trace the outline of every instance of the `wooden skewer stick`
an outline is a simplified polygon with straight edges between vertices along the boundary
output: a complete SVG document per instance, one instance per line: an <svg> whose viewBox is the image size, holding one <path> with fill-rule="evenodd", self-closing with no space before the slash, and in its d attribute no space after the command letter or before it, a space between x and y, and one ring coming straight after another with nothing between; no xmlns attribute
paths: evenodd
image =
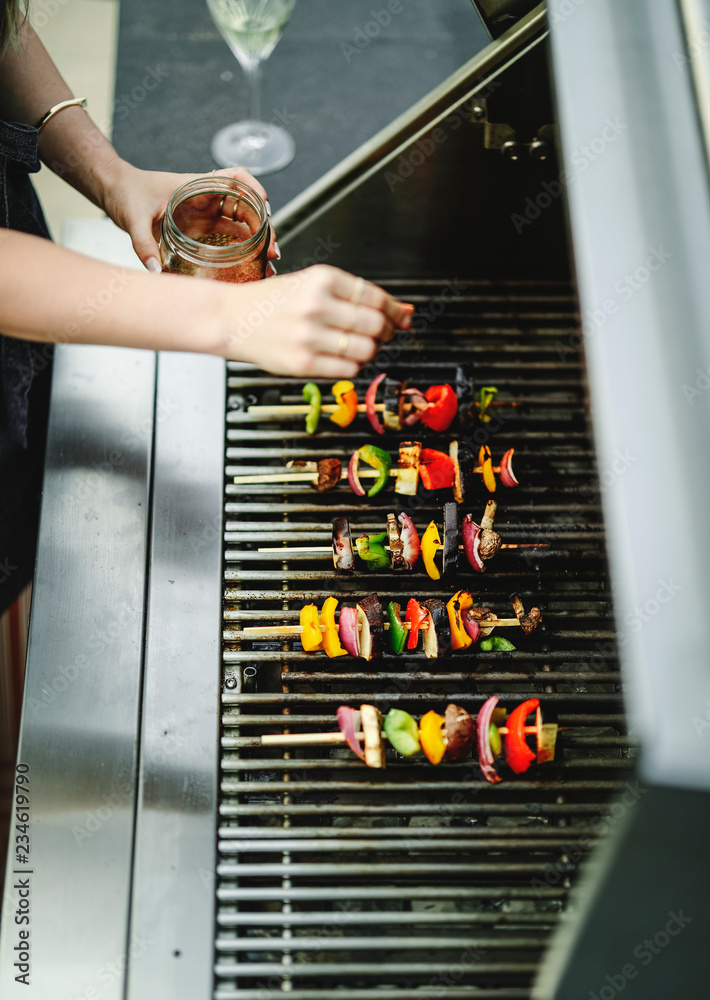
<svg viewBox="0 0 710 1000"><path fill-rule="evenodd" d="M321 546L285 547L258 547L257 553L283 553L287 555L293 553L327 553L332 554L332 546L320 545ZM549 543L502 543L499 548L504 549L535 548L544 547L549 547ZM464 546L459 544L458 549L464 551ZM384 546L385 550L389 550L389 546Z"/></svg>
<svg viewBox="0 0 710 1000"><path fill-rule="evenodd" d="M298 637L303 633L302 625L273 626L247 626L242 631L245 638L269 638L273 636L287 636ZM511 627L520 626L520 621L516 618L501 619L501 618L486 619L479 622L481 630L492 629L496 627ZM405 629L410 630L412 626L409 622L401 623ZM418 627L424 631L429 627L426 622ZM322 623L319 627L321 632L326 632L326 628ZM384 629L389 630L389 622L384 622ZM358 625L358 630L362 630L362 625Z"/></svg>
<svg viewBox="0 0 710 1000"><path fill-rule="evenodd" d="M307 415L310 410L310 405L303 403L295 404L274 404L268 405L254 404L247 407L246 412L250 414L267 418L274 416ZM321 407L321 414L332 414L341 408L337 404L323 403ZM495 401L490 403L488 408L504 406L519 406L519 402L511 401ZM385 403L376 403L374 407L375 412L385 412ZM358 404L357 413L366 413L366 408L365 404Z"/></svg>
<svg viewBox="0 0 710 1000"><path fill-rule="evenodd" d="M242 485L287 482L317 482L317 464L308 462L295 464L289 463L285 469L275 473L233 476L234 485ZM375 469L358 469L358 475L360 479L373 479L379 477L379 472ZM392 467L389 472L389 477L396 477L398 473L398 467ZM347 467L341 471L341 480L347 480ZM475 467L472 472L482 474L482 467ZM500 473L500 466L495 466L491 469L495 473Z"/></svg>
<svg viewBox="0 0 710 1000"><path fill-rule="evenodd" d="M260 737L256 737L261 745L268 746L280 746L330 744L346 743L345 738L341 732L329 732L327 733L301 733L279 734L265 734ZM526 726L523 731L527 735L538 735L538 726ZM507 735L509 731L508 726L498 726L498 732L502 735ZM356 738L360 741L364 739L364 733L355 733ZM572 727L558 727L558 732L567 731ZM387 738L383 732L383 738Z"/></svg>

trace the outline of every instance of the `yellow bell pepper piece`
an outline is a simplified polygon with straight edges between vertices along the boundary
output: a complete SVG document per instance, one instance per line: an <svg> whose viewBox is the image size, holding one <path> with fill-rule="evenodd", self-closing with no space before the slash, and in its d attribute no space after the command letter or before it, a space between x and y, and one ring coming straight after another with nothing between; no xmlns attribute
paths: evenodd
<svg viewBox="0 0 710 1000"><path fill-rule="evenodd" d="M333 658L347 654L347 650L340 643L338 627L335 622L334 614L338 604L338 600L332 596L326 599L321 610L320 620L320 624L325 627L325 632L322 637L323 646L328 657Z"/></svg>
<svg viewBox="0 0 710 1000"><path fill-rule="evenodd" d="M317 607L314 603L303 607L300 613L301 637L301 641L304 651L311 652L322 648L322 636Z"/></svg>
<svg viewBox="0 0 710 1000"><path fill-rule="evenodd" d="M436 553L442 545L437 526L433 520L428 526L421 540L421 552L425 567L427 573L431 579L436 580L440 579L441 574L434 561Z"/></svg>
<svg viewBox="0 0 710 1000"><path fill-rule="evenodd" d="M495 493L497 484L493 470L493 466L491 452L489 447L485 445L479 449L478 464L482 468L483 476L483 482L490 493Z"/></svg>
<svg viewBox="0 0 710 1000"><path fill-rule="evenodd" d="M419 732L421 747L431 764L438 765L443 758L445 750L445 744L443 728L445 721L444 717L430 709L420 720Z"/></svg>
<svg viewBox="0 0 710 1000"><path fill-rule="evenodd" d="M462 590L455 593L447 604L447 608L452 640L452 650L466 648L472 644L473 640L466 631L463 622L463 613L473 605L473 599L471 594Z"/></svg>
<svg viewBox="0 0 710 1000"><path fill-rule="evenodd" d="M358 398L353 383L348 380L340 380L332 388L332 392L335 397L338 408L330 417L331 421L344 428L352 422L357 414L358 402Z"/></svg>

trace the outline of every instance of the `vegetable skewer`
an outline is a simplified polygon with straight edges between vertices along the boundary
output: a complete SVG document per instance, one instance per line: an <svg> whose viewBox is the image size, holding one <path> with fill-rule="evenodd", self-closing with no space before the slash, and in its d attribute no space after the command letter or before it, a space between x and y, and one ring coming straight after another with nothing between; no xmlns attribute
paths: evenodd
<svg viewBox="0 0 710 1000"><path fill-rule="evenodd" d="M341 479L346 479L355 495L363 496L366 492L360 478L374 478L375 482L367 492L371 498L382 490L391 476L396 479L395 492L405 495L416 495L419 478L427 491L453 487L456 503L463 503L473 476L480 474L488 491L494 493L497 487L496 473L503 486L510 488L520 485L512 466L514 448L509 449L502 455L499 466L494 466L490 450L486 445L481 447L476 461L465 442L452 440L448 454L431 448L424 448L419 441L400 441L396 468L388 452L370 443L354 450L350 456L346 472L340 458L330 457L316 461L296 460L288 462L285 468L276 472L239 475L232 477L235 485L244 485L277 482L309 482L320 492L333 489ZM360 471L361 460L370 465L371 469Z"/></svg>
<svg viewBox="0 0 710 1000"><path fill-rule="evenodd" d="M526 772L533 762L544 763L553 760L559 727L556 723L544 723L538 698L528 699L509 713L498 707L498 696L491 696L484 703L475 719L461 706L449 702L443 716L433 710L426 712L418 723L407 711L392 708L384 718L375 706L363 703L358 710L342 704L336 711L339 732L271 734L245 739L248 746L289 746L346 744L367 766L379 769L386 768L385 740L403 757L412 757L422 751L432 765L460 762L475 751L483 776L492 784L502 781L496 767L496 759L504 755L507 764L516 775ZM534 712L534 724L527 724L527 717ZM527 743L528 737L534 737L535 750Z"/></svg>
<svg viewBox="0 0 710 1000"><path fill-rule="evenodd" d="M350 654L370 661L381 657L383 640L386 634L389 651L399 656L406 646L408 650L416 649L420 632L426 658L445 656L455 650L467 648L480 641L481 651L515 651L515 646L506 637L489 638L495 628L519 627L526 636L535 631L542 621L541 609L533 608L527 613L517 594L512 599L516 618L499 618L487 607L474 607L472 594L458 590L446 604L435 597L421 603L414 598L409 599L403 621L401 606L395 601L390 601L385 612L377 594L371 594L361 600L355 607L344 605L336 623L335 612L338 602L333 595L325 600L320 616L314 603L301 608L299 625L247 626L242 631L245 639L284 637L299 638L305 652L324 650L329 658Z"/></svg>
<svg viewBox="0 0 710 1000"><path fill-rule="evenodd" d="M444 541L442 546L437 525L432 520L420 540L416 527L407 514L402 512L397 516L388 512L386 530L378 533L361 535L355 541L355 549L369 571L375 571L389 567L393 570L413 569L421 553L427 573L434 580L454 575L458 567L458 552L463 551L470 566L477 572L484 572L487 563L502 549L548 548L550 543L503 543L500 536L494 529L494 521L497 508L496 500L488 500L480 525L474 522L471 513L464 515L462 526L463 544L458 545L458 518L455 502L445 503L443 509ZM331 553L336 571L353 572L355 568L354 553L350 526L347 517L342 516L333 521L331 545L285 546L261 546L256 551L260 553L298 554L305 553L322 554Z"/></svg>

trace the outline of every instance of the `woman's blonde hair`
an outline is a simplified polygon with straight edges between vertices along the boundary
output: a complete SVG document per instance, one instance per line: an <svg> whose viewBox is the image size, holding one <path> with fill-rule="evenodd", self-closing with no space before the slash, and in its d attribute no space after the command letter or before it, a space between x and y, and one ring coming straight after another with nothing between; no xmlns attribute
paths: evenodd
<svg viewBox="0 0 710 1000"><path fill-rule="evenodd" d="M0 55L9 47L16 47L18 32L23 18L26 14L29 0L0 0L1 9L3 13L2 22L0 26Z"/></svg>

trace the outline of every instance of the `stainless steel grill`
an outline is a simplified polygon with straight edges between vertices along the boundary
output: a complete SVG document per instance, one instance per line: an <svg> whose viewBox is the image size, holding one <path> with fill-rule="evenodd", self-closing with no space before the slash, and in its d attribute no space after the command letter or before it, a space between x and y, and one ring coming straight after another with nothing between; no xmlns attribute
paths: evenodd
<svg viewBox="0 0 710 1000"><path fill-rule="evenodd" d="M373 590L405 600L453 593L418 569L411 573L357 571L349 579L334 575L329 555L260 553L261 546L329 543L333 518L347 512L353 532L381 530L387 510L406 509L421 529L440 513L441 493L402 497L387 488L372 501L353 497L346 484L319 495L306 484L233 485L233 476L273 471L291 458L344 457L373 435L363 415L343 431L321 419L322 432L308 437L299 417L256 423L248 404L297 401L299 383L231 367L228 378L221 788L217 878L216 996L223 1000L254 1000L276 990L301 998L386 996L525 997L584 850L596 838L611 797L627 784L633 748L624 724L595 467L587 427L582 369L577 354L560 364L559 348L576 324L576 302L568 285L548 282L464 282L439 317L383 363L390 375L420 387L453 379L457 360L474 361L477 383L498 385L500 402L490 442L495 453L515 446L519 488L499 491L498 527L505 541L543 541L550 547L502 552L484 576L460 567L457 585L473 589L477 601L501 609L512 591L544 610L543 630L511 653L458 654L433 661L418 653L371 662L303 653L298 640L250 640L244 626L297 623L301 605L333 595L355 601ZM436 767L392 754L385 773L369 771L344 748L263 748L258 741L262 733L334 730L336 706L366 702L420 713L451 700L474 712L492 691L511 707L533 691L569 730L561 736L556 761L493 788L483 780L474 760ZM401 280L386 285L426 316L441 298L443 282ZM400 435L390 433L380 443L395 453ZM485 504L483 491L465 510Z"/></svg>
<svg viewBox="0 0 710 1000"><path fill-rule="evenodd" d="M20 753L33 774L31 839L34 858L31 989L14 981L13 925L4 918L0 940L0 991L5 997L101 996L103 1000L258 1000L283 992L301 1000L446 997L488 1000L603 995L640 942L684 906L694 923L623 990L645 1000L703 992L708 821L707 660L707 393L690 405L678 389L706 366L707 120L705 63L674 58L700 22L703 2L571 5L551 0L557 40L553 53L567 166L598 131L614 100L634 126L568 185L577 275L586 318L661 243L673 260L581 339L557 163L543 9L535 9L426 99L274 217L286 271L323 259L378 281L417 306L418 329L383 351L377 367L421 387L450 380L461 360L475 363L477 383L500 389L491 442L495 456L514 446L519 488L500 491L497 524L505 542L540 543L548 547L501 551L482 577L462 567L457 582L502 614L512 593L544 610L544 626L511 654L481 652L434 661L417 654L371 662L306 655L290 638L249 639L246 626L296 623L301 604L331 596L433 597L448 592L419 571L334 577L328 554L256 551L261 547L328 544L333 517L347 513L356 532L382 529L387 511L406 509L420 529L442 513L440 496L354 498L345 485L321 495L304 484L239 487L234 475L274 471L290 459L344 456L371 437L367 421L308 437L299 418L267 423L249 405L300 401L300 380L272 378L246 365L223 366L215 359L61 347L57 353ZM343 748L266 749L261 734L334 729L338 704L400 706L416 715L452 700L474 710L492 692L509 708L533 692L562 725L556 760L494 787L483 782L474 761L436 767L391 755L385 772L367 770ZM604 830L620 833L597 869L583 934L557 951L547 944L565 916L578 868ZM664 579L680 583L680 594L624 639L623 663L634 738L626 727L614 634ZM585 368L589 373L602 484L598 480L588 427ZM624 447L640 456L634 468L609 485L609 470ZM601 503L606 511L617 602L612 617ZM631 777L639 734L643 787ZM673 544L656 543L673 510ZM486 498L483 491L464 506L478 515ZM3 916L13 912L18 896L6 889Z"/></svg>

